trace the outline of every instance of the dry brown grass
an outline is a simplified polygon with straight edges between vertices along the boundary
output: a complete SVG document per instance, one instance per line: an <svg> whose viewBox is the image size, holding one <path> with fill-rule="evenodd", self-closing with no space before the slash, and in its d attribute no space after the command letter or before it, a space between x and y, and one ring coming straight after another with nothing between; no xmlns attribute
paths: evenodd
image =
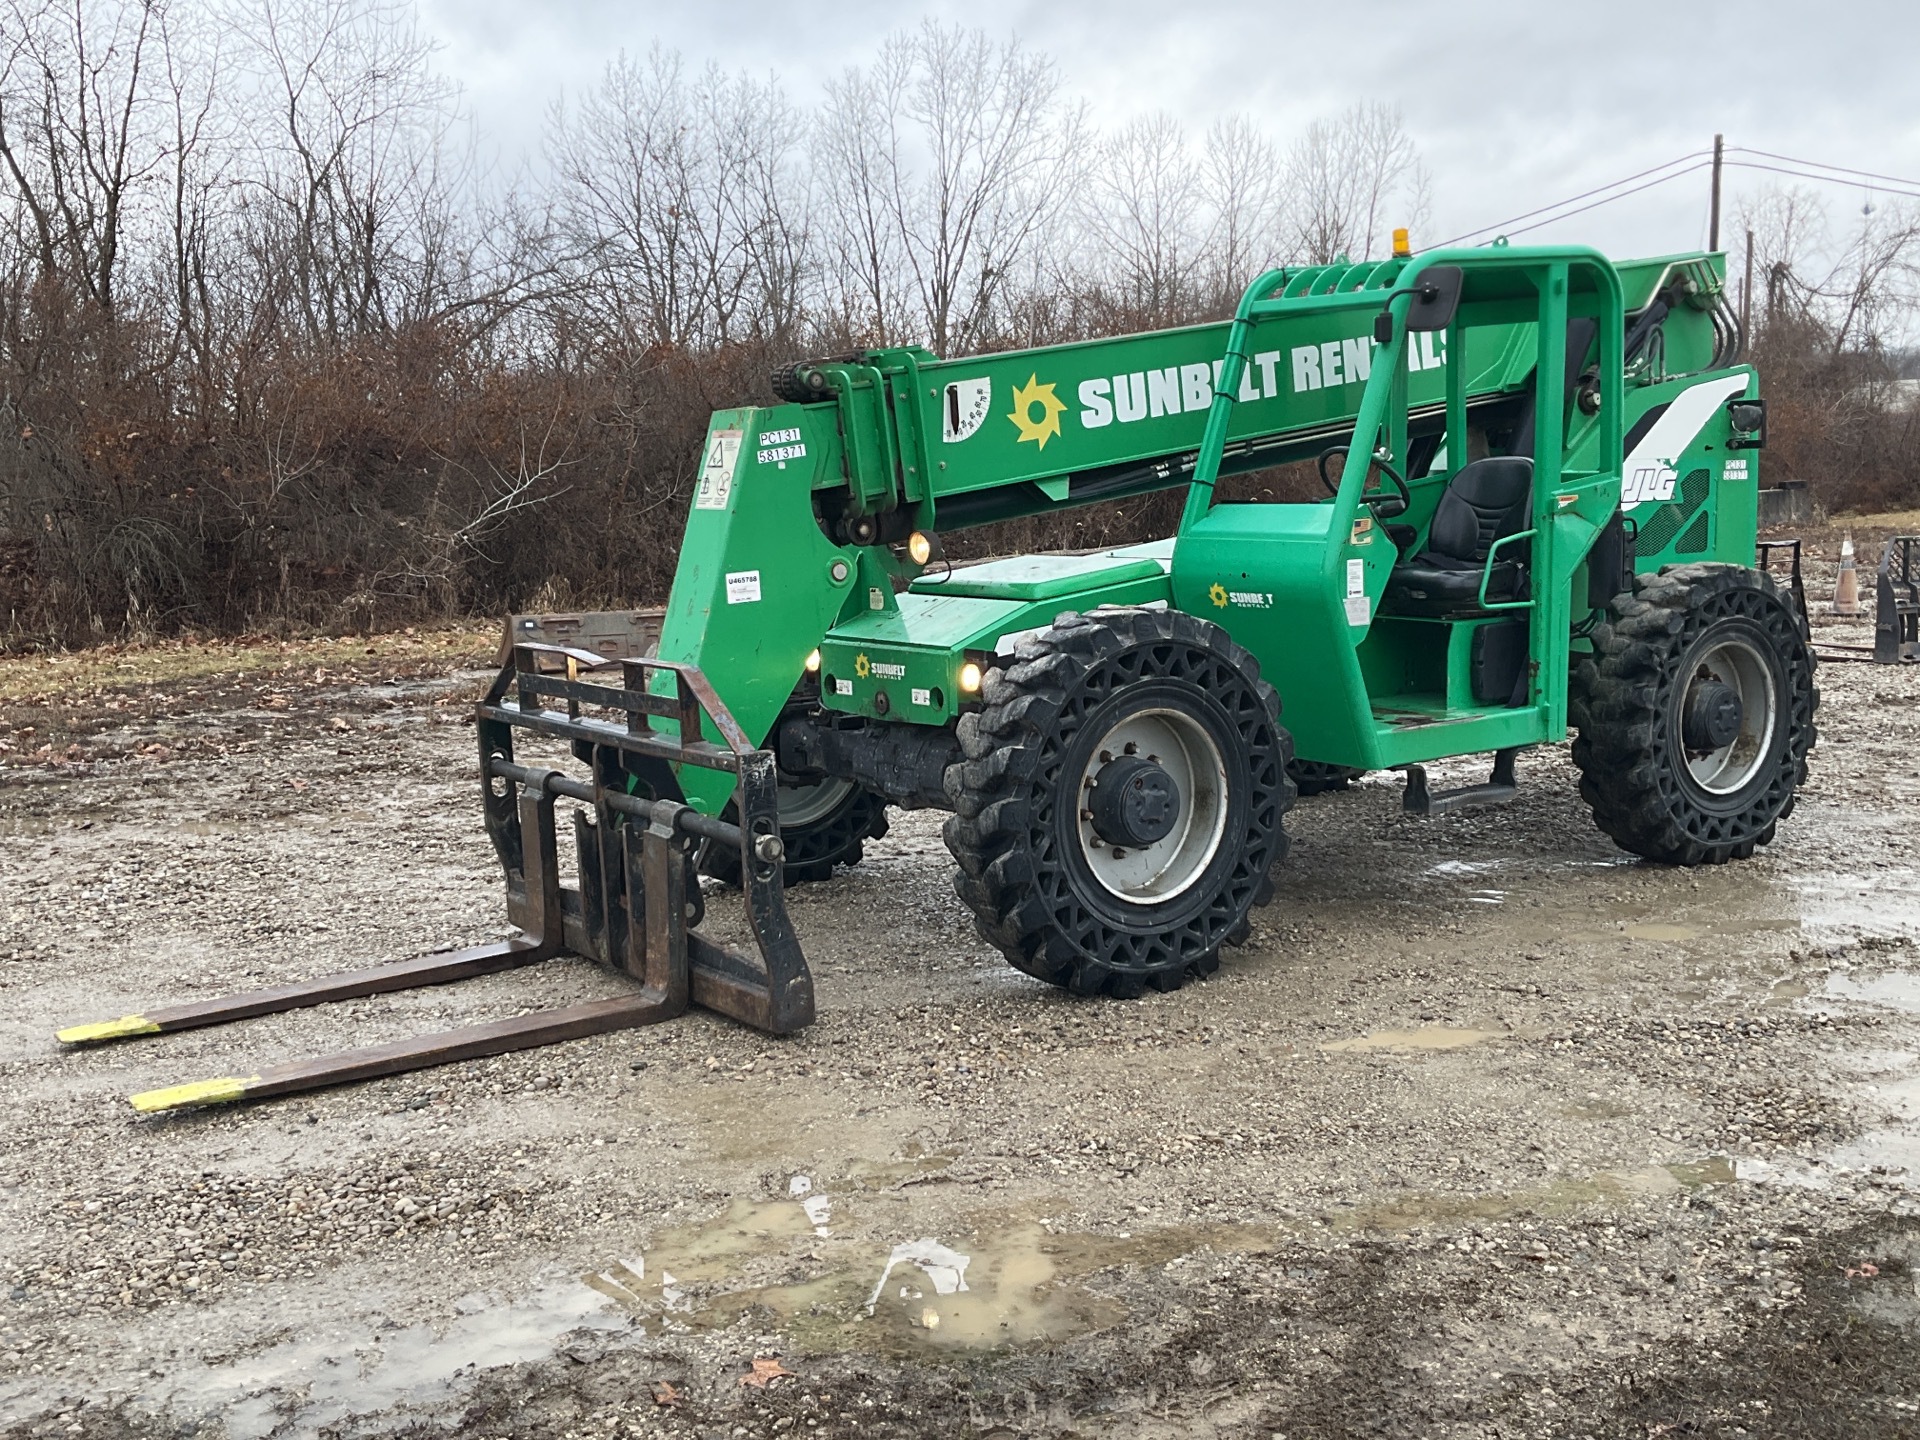
<svg viewBox="0 0 1920 1440"><path fill-rule="evenodd" d="M301 685L374 676L482 667L492 662L500 636L499 626L476 623L409 629L374 635L280 640L254 636L230 640L190 638L141 644L117 644L26 656L0 657L0 706L73 702L112 693L240 679L256 684L279 680Z"/></svg>

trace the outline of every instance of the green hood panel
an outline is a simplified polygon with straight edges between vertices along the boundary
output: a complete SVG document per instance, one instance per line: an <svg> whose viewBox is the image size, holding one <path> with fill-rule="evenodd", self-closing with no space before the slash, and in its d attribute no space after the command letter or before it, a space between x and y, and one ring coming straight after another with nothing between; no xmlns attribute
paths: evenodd
<svg viewBox="0 0 1920 1440"><path fill-rule="evenodd" d="M1122 558L1110 553L1087 555L1029 555L998 560L954 570L948 578L921 577L911 585L911 594L1030 601L1063 599L1095 589L1129 581L1155 579L1166 573L1162 566L1148 558Z"/></svg>

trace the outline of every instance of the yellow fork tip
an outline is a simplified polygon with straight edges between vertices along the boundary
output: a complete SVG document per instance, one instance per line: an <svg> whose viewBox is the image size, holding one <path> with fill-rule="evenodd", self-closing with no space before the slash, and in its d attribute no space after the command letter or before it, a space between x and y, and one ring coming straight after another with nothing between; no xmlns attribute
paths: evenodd
<svg viewBox="0 0 1920 1440"><path fill-rule="evenodd" d="M129 1097L134 1109L143 1114L193 1106L229 1102L242 1098L251 1084L260 1077L225 1077L173 1086L138 1093Z"/></svg>
<svg viewBox="0 0 1920 1440"><path fill-rule="evenodd" d="M82 1044L122 1038L138 1035L160 1033L161 1026L138 1013L113 1020L72 1026L57 1031L56 1040L66 1044Z"/></svg>

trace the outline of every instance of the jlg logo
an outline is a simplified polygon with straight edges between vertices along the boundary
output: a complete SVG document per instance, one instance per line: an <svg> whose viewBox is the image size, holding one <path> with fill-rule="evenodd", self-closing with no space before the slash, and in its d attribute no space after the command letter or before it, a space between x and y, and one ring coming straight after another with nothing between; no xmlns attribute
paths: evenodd
<svg viewBox="0 0 1920 1440"><path fill-rule="evenodd" d="M1663 461L1630 463L1622 480L1622 505L1628 507L1645 502L1670 501L1674 493L1677 477L1676 472Z"/></svg>

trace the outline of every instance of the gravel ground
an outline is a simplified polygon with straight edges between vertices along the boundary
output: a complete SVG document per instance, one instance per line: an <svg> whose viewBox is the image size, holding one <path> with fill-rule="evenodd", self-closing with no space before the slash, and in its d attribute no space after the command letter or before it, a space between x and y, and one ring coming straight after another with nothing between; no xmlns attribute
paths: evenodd
<svg viewBox="0 0 1920 1440"><path fill-rule="evenodd" d="M1300 803L1278 899L1214 981L1133 1002L1077 1001L1015 975L977 938L952 892L936 815L904 815L859 868L790 896L820 995L818 1024L777 1041L700 1012L670 1025L256 1106L138 1119L128 1092L616 992L618 982L580 961L76 1054L53 1044L54 1027L505 934L462 713L478 682L458 647L289 661L267 679L91 678L88 694L11 690L0 733L0 1434L435 1435L1563 1436L1920 1434L1920 673L1828 665L1812 779L1778 841L1750 862L1694 873L1631 863L1586 820L1563 747L1523 756L1521 798L1500 810L1408 818L1389 776ZM712 894L710 928L737 925L736 903Z"/></svg>

